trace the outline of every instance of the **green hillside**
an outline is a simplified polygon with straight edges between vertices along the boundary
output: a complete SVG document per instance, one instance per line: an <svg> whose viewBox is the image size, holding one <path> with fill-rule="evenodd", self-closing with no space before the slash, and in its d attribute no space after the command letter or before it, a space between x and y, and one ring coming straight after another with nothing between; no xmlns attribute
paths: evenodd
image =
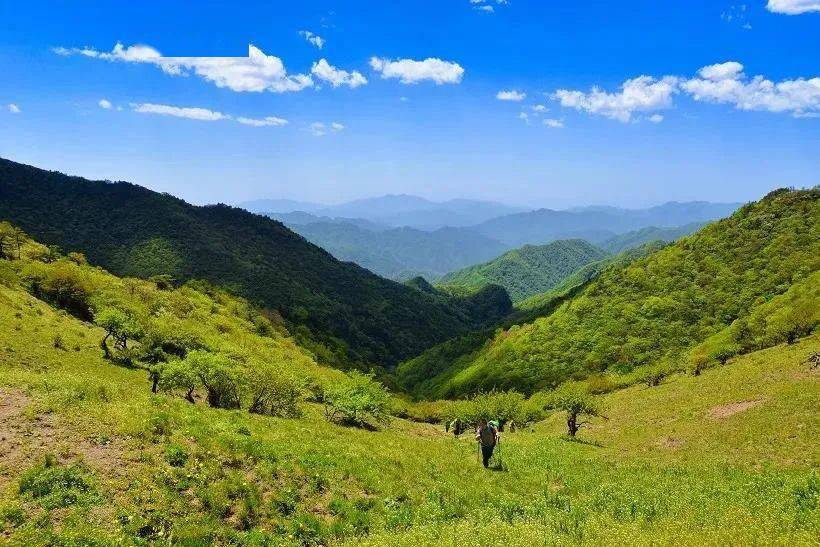
<svg viewBox="0 0 820 547"><path fill-rule="evenodd" d="M662 360L683 361L693 346L750 314L754 308L787 291L792 284L802 282L820 268L820 189L801 191L778 190L757 203L746 205L728 219L708 225L699 232L627 266L606 269L580 295L567 302L550 315L501 332L468 360L456 363L456 369L442 372L439 378L426 380L436 396L448 396L493 388L513 388L529 392L557 384L570 377L587 375L606 370L626 371Z"/></svg>
<svg viewBox="0 0 820 547"><path fill-rule="evenodd" d="M618 235L599 243L598 246L610 253L616 254L629 249L637 247L641 245L655 241L670 242L691 234L697 231L706 224L703 222L696 222L677 227L663 228L652 226Z"/></svg>
<svg viewBox="0 0 820 547"><path fill-rule="evenodd" d="M0 259L0 326L0 400L0 542L15 545L205 544L226 545L458 545L469 537L475 545L592 544L813 544L820 531L816 469L820 461L816 440L820 427L815 410L820 401L817 374L807 359L820 349L818 336L729 360L725 367L704 370L700 376L672 375L655 388L636 386L600 397L608 419L594 419L574 443L563 437L563 416L558 412L530 428L504 434L500 456L503 472L481 471L470 434L456 440L440 427L392 418L374 431L328 422L312 388L297 398L295 412L288 418L246 412L248 394L243 387L241 409L219 409L206 404L204 388L197 387L193 404L175 391L152 394L150 376L141 368L105 358L99 344L106 331L63 311L82 301L90 304L96 322L105 306L130 311L146 329L128 347L144 357L156 337L147 334L168 324L165 343L179 336L230 358L240 372L252 361L278 375L310 379L328 390L346 380L343 374L318 367L280 329L269 329L253 306L205 285L171 290L161 283L116 278L83 263L79 255L55 259L43 248L27 244L22 261ZM129 354L113 347L118 359Z"/></svg>
<svg viewBox="0 0 820 547"><path fill-rule="evenodd" d="M499 331L526 324L551 314L561 305L581 293L590 282L608 268L623 267L631 262L663 248L664 244L656 241L586 265L572 273L550 290L516 303L515 310L496 325L461 335L441 343L400 364L395 371L396 380L407 391L415 396L429 399L443 396L441 389L447 386L449 379L471 364Z"/></svg>
<svg viewBox="0 0 820 547"><path fill-rule="evenodd" d="M328 361L343 365L355 362L390 366L441 341L503 316L509 309L484 310L492 313L481 318L469 315L473 305L461 306L454 300L421 294L403 285L383 279L355 265L340 262L275 221L224 205L195 207L169 195L157 193L132 184L89 180L46 171L0 159L0 219L9 220L42 242L85 253L91 261L119 274L147 278L154 275L168 275L179 281L200 278L225 287L283 316L300 340Z"/></svg>
<svg viewBox="0 0 820 547"><path fill-rule="evenodd" d="M602 259L608 256L606 252L583 240L563 240L540 246L527 245L519 249L512 250L489 262L468 267L444 276L438 281L440 285L473 288L477 288L490 284L496 284L505 288L515 303L536 294L548 291L569 275L585 265Z"/></svg>

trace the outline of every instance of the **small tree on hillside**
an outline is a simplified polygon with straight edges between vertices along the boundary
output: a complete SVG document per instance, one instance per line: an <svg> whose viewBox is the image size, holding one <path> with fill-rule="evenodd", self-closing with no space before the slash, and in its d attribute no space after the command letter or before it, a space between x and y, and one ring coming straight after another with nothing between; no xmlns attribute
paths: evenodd
<svg viewBox="0 0 820 547"><path fill-rule="evenodd" d="M248 412L286 418L298 417L300 413L298 404L302 396L302 391L296 381L286 375L287 366L274 366L270 363L255 363L246 369L247 391L250 398Z"/></svg>
<svg viewBox="0 0 820 547"><path fill-rule="evenodd" d="M190 364L182 360L175 360L162 367L157 385L159 390L170 393L179 392L184 392L183 397L191 403L195 403L194 393L199 384L198 378L191 367Z"/></svg>
<svg viewBox="0 0 820 547"><path fill-rule="evenodd" d="M569 436L575 437L579 429L588 422L579 419L584 416L601 416L601 410L595 397L589 394L583 386L579 384L571 384L561 388L554 393L550 405L554 409L566 411L566 420Z"/></svg>
<svg viewBox="0 0 820 547"><path fill-rule="evenodd" d="M209 405L216 408L237 409L241 407L241 390L242 378L238 369L238 364L225 355L213 353L201 350L197 350L189 353L183 361L191 369L207 392L207 400Z"/></svg>
<svg viewBox="0 0 820 547"><path fill-rule="evenodd" d="M111 358L111 353L108 347L107 342L109 338L113 338L115 342L114 347L120 350L126 350L128 340L138 338L142 333L142 329L138 321L131 315L123 311L116 308L105 308L96 314L95 319L95 323L105 330L106 334L101 341L100 345L104 352L105 358Z"/></svg>
<svg viewBox="0 0 820 547"><path fill-rule="evenodd" d="M327 387L324 394L325 414L328 420L361 427L369 427L374 425L370 422L387 423L389 419L389 395L383 385L376 381L370 376L355 371L348 374L347 379Z"/></svg>

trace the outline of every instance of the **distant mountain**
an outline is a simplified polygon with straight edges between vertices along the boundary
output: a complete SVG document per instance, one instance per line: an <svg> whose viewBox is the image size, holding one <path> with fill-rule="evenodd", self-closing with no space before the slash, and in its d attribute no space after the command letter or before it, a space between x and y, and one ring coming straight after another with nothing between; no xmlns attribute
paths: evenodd
<svg viewBox="0 0 820 547"><path fill-rule="evenodd" d="M599 247L613 254L616 254L628 249L634 248L649 242L656 241L670 242L695 232L707 224L703 222L696 222L682 226L670 228L661 228L653 226L630 232L618 235L599 243Z"/></svg>
<svg viewBox="0 0 820 547"><path fill-rule="evenodd" d="M583 238L596 244L623 233L651 226L662 227L672 227L698 222L705 222L728 216L741 205L734 203L725 204L702 202L679 203L672 202L647 209L620 209L609 207L593 207L562 211L544 209L505 216L488 220L475 227L478 232L512 246L545 243L558 239Z"/></svg>
<svg viewBox="0 0 820 547"><path fill-rule="evenodd" d="M327 206L324 205L308 202L285 199L260 199L243 202L238 206L251 212L262 214L267 213L289 213L298 211L305 212L314 212Z"/></svg>
<svg viewBox="0 0 820 547"><path fill-rule="evenodd" d="M486 263L471 266L446 275L439 280L439 285L476 288L495 283L505 288L515 303L539 293L548 291L565 278L583 266L603 259L608 256L607 252L583 240L574 239L557 241L541 246L528 245L508 252Z"/></svg>
<svg viewBox="0 0 820 547"><path fill-rule="evenodd" d="M421 197L403 194L391 195L356 200L331 206L285 200L258 200L239 204L245 209L259 213L288 213L301 212L310 213L320 217L357 219L363 219L391 227L412 227L428 230L433 230L443 227L462 227L474 225L496 217L526 211L525 207L516 207L488 201L457 199L441 202L435 202Z"/></svg>
<svg viewBox="0 0 820 547"><path fill-rule="evenodd" d="M390 229L391 227L386 225L377 223L363 218L352 218L321 216L301 211L295 211L288 213L262 213L264 215L279 221L291 227L295 226L319 223L328 224L350 224L371 231L381 231Z"/></svg>
<svg viewBox="0 0 820 547"><path fill-rule="evenodd" d="M313 243L323 248L340 260L351 261L380 275L397 280L406 280L419 275L434 279L448 272L489 259L505 251L508 247L492 239L465 228L442 228L429 232L406 227L381 230L371 230L364 226L370 222L360 220L356 223L343 221L302 224L289 224L292 229Z"/></svg>
<svg viewBox="0 0 820 547"><path fill-rule="evenodd" d="M477 298L491 297L488 303L424 293L410 287L384 279L354 264L341 262L274 220L225 205L197 207L172 196L124 182L91 181L0 159L0 219L9 221L42 242L85 253L90 261L116 274L145 278L159 274L169 274L179 281L202 279L225 287L283 316L300 343L311 343L310 348L322 359L341 359L335 364L377 364L390 366L434 344L500 318L510 311L509 296L490 292Z"/></svg>

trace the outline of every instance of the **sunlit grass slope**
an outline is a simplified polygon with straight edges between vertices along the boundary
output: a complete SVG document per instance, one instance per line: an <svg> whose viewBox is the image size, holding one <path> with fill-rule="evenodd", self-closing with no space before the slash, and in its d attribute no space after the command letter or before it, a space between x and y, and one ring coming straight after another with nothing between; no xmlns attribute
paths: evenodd
<svg viewBox="0 0 820 547"><path fill-rule="evenodd" d="M818 375L805 360L820 348L818 337L740 357L697 377L676 375L654 388L634 387L604 397L607 420L598 419L573 442L562 439L561 415L552 417L529 430L505 435L500 454L506 471L484 471L476 461L475 445L467 437L457 441L439 427L396 420L378 432L344 427L327 423L318 406L303 402L303 418L280 419L212 408L163 395L152 395L146 372L116 366L102 358L99 342L103 331L54 309L17 288L0 288L0 544L137 544L171 542L189 544L333 544L418 545L604 543L751 544L756 543L815 544L820 530L818 459Z"/></svg>

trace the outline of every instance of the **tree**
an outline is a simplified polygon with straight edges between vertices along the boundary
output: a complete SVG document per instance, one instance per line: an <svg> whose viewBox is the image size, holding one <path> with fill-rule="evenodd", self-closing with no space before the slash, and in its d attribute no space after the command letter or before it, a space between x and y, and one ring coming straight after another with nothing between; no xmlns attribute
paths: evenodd
<svg viewBox="0 0 820 547"><path fill-rule="evenodd" d="M385 423L389 420L389 395L382 384L374 380L372 376L353 371L347 375L346 380L336 383L326 389L324 397L325 413L328 420L361 427L372 427L372 422Z"/></svg>
<svg viewBox="0 0 820 547"><path fill-rule="evenodd" d="M298 403L301 397L301 391L296 381L282 372L290 367L274 366L270 363L256 363L247 368L246 378L247 389L250 397L249 412L254 413L287 418L298 417L300 413Z"/></svg>
<svg viewBox="0 0 820 547"><path fill-rule="evenodd" d="M107 344L107 340L112 337L115 341L115 349L126 350L128 340L138 338L142 335L143 331L138 321L130 314L116 308L104 308L95 315L95 323L105 330L106 334L101 341L100 345L104 352L105 358L110 358L111 354Z"/></svg>
<svg viewBox="0 0 820 547"><path fill-rule="evenodd" d="M586 391L582 384L575 383L565 384L553 394L550 406L555 409L566 411L566 420L569 436L575 437L579 429L589 423L578 419L584 416L601 416L601 410L596 399Z"/></svg>
<svg viewBox="0 0 820 547"><path fill-rule="evenodd" d="M195 403L194 393L199 384L199 379L192 368L190 363L183 360L173 360L161 369L157 386L160 391L171 393L179 391L184 392L184 398L191 403Z"/></svg>
<svg viewBox="0 0 820 547"><path fill-rule="evenodd" d="M202 350L197 350L189 353L184 360L186 364L196 376L206 391L208 404L214 408L235 409L241 408L241 395L242 379L239 373L237 364L227 356Z"/></svg>

